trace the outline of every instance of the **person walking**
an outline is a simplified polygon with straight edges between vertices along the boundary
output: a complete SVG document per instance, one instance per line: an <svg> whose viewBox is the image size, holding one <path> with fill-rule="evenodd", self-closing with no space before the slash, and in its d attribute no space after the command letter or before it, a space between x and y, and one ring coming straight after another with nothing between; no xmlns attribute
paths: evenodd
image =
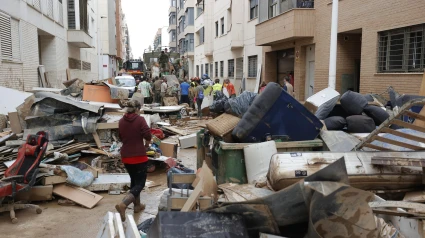
<svg viewBox="0 0 425 238"><path fill-rule="evenodd" d="M213 91L212 92L214 97L215 97L217 92L220 91L222 91L223 86L224 85L220 84L220 79L215 79L215 84L211 87L213 87Z"/></svg>
<svg viewBox="0 0 425 238"><path fill-rule="evenodd" d="M152 103L151 100L151 95L153 94L151 86L149 82L148 83L145 77L143 77L142 80L143 81L139 84L138 89L142 94L145 103L148 104Z"/></svg>
<svg viewBox="0 0 425 238"><path fill-rule="evenodd" d="M196 98L196 102L198 109L198 118L202 119L202 108L201 108L204 97L204 90L203 86L195 82L196 87L195 90Z"/></svg>
<svg viewBox="0 0 425 238"><path fill-rule="evenodd" d="M155 77L154 87L155 99L155 103L161 103L160 95L161 93L161 88L162 80L159 79L159 77Z"/></svg>
<svg viewBox="0 0 425 238"><path fill-rule="evenodd" d="M226 88L229 95L229 98L235 98L236 96L236 92L234 86L230 81L229 79L225 79L224 83L224 87Z"/></svg>
<svg viewBox="0 0 425 238"><path fill-rule="evenodd" d="M189 90L190 86L187 82L187 78L185 78L183 82L182 82L180 86L181 90L181 100L180 98L181 103L186 103L190 105L189 96Z"/></svg>
<svg viewBox="0 0 425 238"><path fill-rule="evenodd" d="M148 158L146 154L146 149L149 145L152 138L150 129L144 118L137 113L140 112L141 106L140 102L132 100L125 102L120 102L120 105L126 112L123 117L119 122L118 135L123 145L120 150L122 161L130 177L131 182L129 193L124 197L122 201L115 206L121 217L122 221L125 221L125 211L129 204L134 203L134 212L137 213L145 209L145 204L141 204L140 197L141 192L145 186L147 175L147 166Z"/></svg>
<svg viewBox="0 0 425 238"><path fill-rule="evenodd" d="M284 86L286 86L286 90L288 93L289 94L293 97L295 97L294 90L294 89L292 85L289 81L290 81L290 79L287 75L284 79Z"/></svg>
<svg viewBox="0 0 425 238"><path fill-rule="evenodd" d="M168 86L167 84L167 80L164 78L163 77L162 83L160 88L161 92L160 96L161 94L160 102L162 106L163 102L163 101L166 95Z"/></svg>
<svg viewBox="0 0 425 238"><path fill-rule="evenodd" d="M189 97L190 105L192 109L195 109L195 105L196 91L196 84L193 80L192 78L192 82L190 84L189 93Z"/></svg>

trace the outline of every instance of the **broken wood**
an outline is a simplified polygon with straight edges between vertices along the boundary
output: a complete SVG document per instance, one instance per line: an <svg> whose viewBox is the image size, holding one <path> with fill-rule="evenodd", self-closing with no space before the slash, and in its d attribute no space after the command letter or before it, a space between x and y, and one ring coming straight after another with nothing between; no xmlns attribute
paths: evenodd
<svg viewBox="0 0 425 238"><path fill-rule="evenodd" d="M97 132L93 132L92 134L95 141L97 147L100 149L102 148L102 144L101 143L100 138Z"/></svg>
<svg viewBox="0 0 425 238"><path fill-rule="evenodd" d="M189 199L189 197L182 197L176 196L172 196L170 197L171 201L171 210L181 210ZM199 205L200 210L204 210L211 207L213 205L213 201L212 198L208 197L199 197L197 201L197 202Z"/></svg>
<svg viewBox="0 0 425 238"><path fill-rule="evenodd" d="M425 215L425 204L416 203L412 202L396 201L381 201L377 202L370 202L369 205L372 208L396 208L411 209L418 213L424 213L424 217Z"/></svg>
<svg viewBox="0 0 425 238"><path fill-rule="evenodd" d="M424 72L422 81L420 90L418 95L421 96L425 96L425 72ZM413 125L423 127L425 127L425 121L421 120L415 120L413 123ZM422 108L419 114L421 116L425 116L425 108Z"/></svg>
<svg viewBox="0 0 425 238"><path fill-rule="evenodd" d="M389 157L372 157L371 162L371 164L378 165L398 166L402 166L421 167L425 167L425 159L415 159L409 158Z"/></svg>
<svg viewBox="0 0 425 238"><path fill-rule="evenodd" d="M11 128L13 133L18 134L22 132L22 128L19 120L19 116L17 112L9 112L8 114Z"/></svg>
<svg viewBox="0 0 425 238"><path fill-rule="evenodd" d="M93 208L103 197L97 194L91 192L85 189L77 187L67 184L58 184L60 185L55 185L53 189L53 193L60 196L68 199L89 209Z"/></svg>
<svg viewBox="0 0 425 238"><path fill-rule="evenodd" d="M53 185L58 184L65 183L67 178L66 177L58 176L54 175L56 176L44 176L41 181L42 181L43 186L44 185Z"/></svg>
<svg viewBox="0 0 425 238"><path fill-rule="evenodd" d="M403 201L410 202L417 202L421 203L425 202L425 191L413 191L411 192L407 192L404 197L403 200Z"/></svg>
<svg viewBox="0 0 425 238"><path fill-rule="evenodd" d="M181 210L181 212L187 212L191 211L194 207L197 201L201 194L203 187L203 181L201 178L199 182L196 186L194 190L186 202Z"/></svg>
<svg viewBox="0 0 425 238"><path fill-rule="evenodd" d="M22 145L26 143L26 141L20 140L8 140L10 141L6 141L5 145L8 146L13 147L17 147Z"/></svg>
<svg viewBox="0 0 425 238"><path fill-rule="evenodd" d="M97 128L98 130L105 129L118 129L118 122L114 122L112 123L97 123Z"/></svg>

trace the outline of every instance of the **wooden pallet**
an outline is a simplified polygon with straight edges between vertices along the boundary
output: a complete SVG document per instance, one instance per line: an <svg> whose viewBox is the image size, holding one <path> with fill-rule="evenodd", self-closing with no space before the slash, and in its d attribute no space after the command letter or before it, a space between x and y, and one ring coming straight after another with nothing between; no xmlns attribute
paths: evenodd
<svg viewBox="0 0 425 238"><path fill-rule="evenodd" d="M410 140L422 143L425 143L425 138L412 135L391 129L391 125L396 125L404 128L409 129L420 132L425 133L425 127L412 124L400 120L403 116L407 116L415 119L416 120L425 121L425 116L409 111L413 106L425 106L425 99L415 99L407 103L395 114L389 118L384 122L368 136L358 145L356 146L355 150L359 150L364 148L368 148L373 149L379 151L395 151L390 149L379 146L372 144L374 141L378 141L394 145L399 147L417 151L421 150L425 150L425 148L410 144L386 138L378 135L382 133L387 133Z"/></svg>

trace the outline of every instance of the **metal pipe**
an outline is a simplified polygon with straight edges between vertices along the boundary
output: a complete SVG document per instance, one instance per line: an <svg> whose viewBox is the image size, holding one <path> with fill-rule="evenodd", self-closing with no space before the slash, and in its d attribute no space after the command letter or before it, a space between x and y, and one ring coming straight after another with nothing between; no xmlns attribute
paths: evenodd
<svg viewBox="0 0 425 238"><path fill-rule="evenodd" d="M336 87L336 68L337 50L337 46L338 24L338 10L339 0L333 0L332 5L332 12L331 33L330 52L329 73L329 84L328 86L333 89L337 88Z"/></svg>

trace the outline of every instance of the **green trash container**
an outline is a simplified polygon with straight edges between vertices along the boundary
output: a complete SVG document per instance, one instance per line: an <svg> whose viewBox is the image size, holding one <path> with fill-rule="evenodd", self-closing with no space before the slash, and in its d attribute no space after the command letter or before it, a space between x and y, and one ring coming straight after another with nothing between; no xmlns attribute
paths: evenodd
<svg viewBox="0 0 425 238"><path fill-rule="evenodd" d="M219 143L214 143L219 146L215 146L214 152L218 154L217 169L216 178L218 184L229 183L247 184L247 179L243 149L222 149Z"/></svg>

